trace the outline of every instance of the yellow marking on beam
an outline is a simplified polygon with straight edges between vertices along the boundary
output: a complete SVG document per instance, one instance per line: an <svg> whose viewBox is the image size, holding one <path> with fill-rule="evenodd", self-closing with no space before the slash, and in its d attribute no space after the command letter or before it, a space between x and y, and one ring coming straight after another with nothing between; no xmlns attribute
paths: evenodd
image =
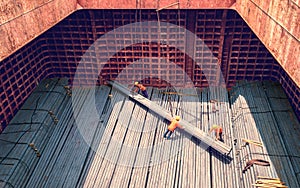
<svg viewBox="0 0 300 188"><path fill-rule="evenodd" d="M193 94L188 94L176 92L163 92L163 94L175 95L186 96L197 96L199 95Z"/></svg>
<svg viewBox="0 0 300 188"><path fill-rule="evenodd" d="M247 143L262 147L263 147L261 142L256 141L243 138L242 137L242 141Z"/></svg>

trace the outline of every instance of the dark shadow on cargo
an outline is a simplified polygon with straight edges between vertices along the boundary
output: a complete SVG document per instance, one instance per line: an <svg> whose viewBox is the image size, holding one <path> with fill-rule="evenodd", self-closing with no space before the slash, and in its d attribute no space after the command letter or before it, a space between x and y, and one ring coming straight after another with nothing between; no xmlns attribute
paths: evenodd
<svg viewBox="0 0 300 188"><path fill-rule="evenodd" d="M209 153L220 161L221 161L226 164L230 164L232 162L233 158L231 156L232 152L231 151L227 154L223 154L217 151L203 142L199 139L193 136L192 137L187 133L182 131L181 130L181 134L182 134L188 137L191 137L191 139L190 140L199 147L207 151L205 152L209 152Z"/></svg>
<svg viewBox="0 0 300 188"><path fill-rule="evenodd" d="M242 150L249 151L243 155L239 152L237 152L237 157L238 161L242 167L246 166L246 161L253 159L262 159L265 157L269 157L278 176L282 180L290 187L298 187L300 184L300 172L299 168L300 164L300 152L298 148L300 147L299 137L300 133L300 124L290 103L280 83L271 81L255 82L243 81L236 84L236 85L229 93L232 110L232 120L234 132L243 132L242 130L255 126L257 130L251 133L244 133L241 135L247 139L257 141L264 145L265 149L261 152L257 152L256 148L260 148L254 143L250 143L246 144L240 140L243 138L237 138L237 143L235 147L237 151ZM256 140L258 136L253 136L258 134L261 140Z"/></svg>

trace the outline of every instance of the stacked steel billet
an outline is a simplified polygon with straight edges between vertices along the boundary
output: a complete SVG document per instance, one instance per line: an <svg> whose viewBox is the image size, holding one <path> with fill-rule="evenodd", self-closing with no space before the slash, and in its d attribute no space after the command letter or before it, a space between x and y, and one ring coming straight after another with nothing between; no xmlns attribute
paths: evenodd
<svg viewBox="0 0 300 188"><path fill-rule="evenodd" d="M87 169L85 176L85 183L84 180L79 184L81 184L86 187L100 187L108 184L110 179L103 181L102 180L106 178L110 178L112 172L108 170L111 165L115 164L114 161L116 161L117 155L119 153L119 149L117 147L115 153L112 145L116 142L116 137L113 138L113 134L117 134L119 130L115 130L115 126L117 122L118 118L124 116L124 111L122 110L124 103L124 96L113 90L111 104L109 108L109 112L107 112L102 126L106 126L105 127L102 138L99 143L99 145L96 149L96 153L92 159L89 169Z"/></svg>
<svg viewBox="0 0 300 188"><path fill-rule="evenodd" d="M167 167L161 169L161 170L166 169L166 171L168 175L165 175L161 182L165 182L165 184L161 184L166 186L167 187L176 187L176 180L180 177L178 173L179 173L181 169L181 165L178 165L183 163L183 156L182 154L186 139L187 140L177 128L175 131L170 138L171 139L165 139L164 144L165 142L165 148L167 148L167 152L163 152L166 154L164 155L169 155L168 163L166 162L162 163L162 164ZM171 96L169 95L165 95L165 105L166 109L170 109L170 111L173 116L178 115L181 119L183 114L182 110L182 96L180 95L175 95ZM165 132L169 124L163 124L162 129L163 127L163 132Z"/></svg>
<svg viewBox="0 0 300 188"><path fill-rule="evenodd" d="M201 156L201 165L196 165L198 166L196 167L201 169L201 173L200 171L201 176L197 177L196 178L197 183L201 185L196 187L212 187L211 177L210 170L211 172L211 168L210 161L211 161L210 156L211 154L202 150L203 151L198 151L197 154ZM208 132L210 127L209 126L209 105L210 105L208 97L209 91L208 89L203 89L201 93L201 125L200 129L204 131L204 132ZM205 177L203 178L201 177L205 175ZM205 168L200 168L202 167L204 167Z"/></svg>
<svg viewBox="0 0 300 188"><path fill-rule="evenodd" d="M196 183L196 178L200 176L200 170L199 168L197 172L197 166L196 164L198 161L195 154L197 150L201 150L205 156L207 152L202 150L204 149L194 143L189 139L185 138L183 141L181 158L183 159L182 164L182 168L180 168L180 174L183 174L179 177L180 179L180 183L181 183L179 187L195 187ZM198 116L196 104L197 105L199 104L197 96L193 96L183 95L181 97L181 101L180 110L182 118L183 118L187 121L194 124L197 128L197 116ZM195 92L194 90L190 89L186 89L182 91L185 93L191 93ZM204 166L198 166L198 168L200 167L201 169L206 168L205 164ZM204 176L206 177L210 174L208 173ZM201 179L205 179L203 176Z"/></svg>
<svg viewBox="0 0 300 188"><path fill-rule="evenodd" d="M146 185L150 185L152 186L159 187L166 186L167 183L171 188L173 183L174 182L168 182L168 177L174 177L174 172L170 172L174 167L174 163L176 159L176 155L172 154L172 149L177 149L178 144L180 144L180 140L175 141L172 139L167 140L162 137L167 128L168 124L161 118L155 114L148 112L148 113L153 115L157 119L155 127L156 127L154 137L149 166L149 174L147 174L147 180ZM167 95L160 90L154 89L152 100L153 100L155 104L159 104L165 108L169 108L170 107ZM163 174L160 172L168 172Z"/></svg>
<svg viewBox="0 0 300 188"><path fill-rule="evenodd" d="M281 112L279 108L274 111L271 107L270 102L266 94L266 87L261 83L259 83L256 90L260 97L265 99L260 107L264 108L264 112L263 121L260 121L259 128L260 129L264 127L268 129L262 136L263 139L273 140L273 145L266 145L267 151L269 152L271 161L272 161L279 177L281 179L286 182L289 187L296 187L300 185L300 183L297 179L297 171L295 171L298 167L292 164L291 158L294 158L290 154L288 148L292 147L287 144L292 144L289 140L296 138L297 140L300 136L295 132L290 132L291 134L284 136L282 132L282 127L289 126L293 123L286 123L292 120L290 117L285 120L284 124L279 124L277 119L274 114L277 111ZM273 133L270 139L270 134L266 134L269 132ZM285 110L284 106L280 106L283 111ZM284 170L279 166L284 166L286 170ZM295 144L292 150L297 146ZM299 127L299 122L298 125L293 125ZM260 123L262 122L269 122L267 123ZM279 86L278 89L282 89ZM299 158L299 151L298 156ZM276 145L276 147L273 146Z"/></svg>
<svg viewBox="0 0 300 188"><path fill-rule="evenodd" d="M52 186L56 185L58 186L66 175L65 174L68 168L68 162L73 161L72 153L68 150L74 150L74 147L72 145L71 139L75 135L77 127L74 118L75 118L72 109L72 105L68 111L65 107L65 112L67 117L61 125L61 130L56 130L56 134L51 137L52 143L48 145L49 156L44 156L35 172L36 176L40 176L38 175L41 174L49 179L44 180L39 178L38 185L41 187L43 187L51 185L51 182L47 180L55 179L58 181L53 182ZM80 101L80 105L78 107L79 109L83 105L86 98L82 97ZM81 91L85 94L81 95L86 97L87 91ZM73 114L68 117L68 113ZM42 168L44 166L48 167L46 169Z"/></svg>
<svg viewBox="0 0 300 188"><path fill-rule="evenodd" d="M247 187L251 187L257 176L279 177L285 181L289 186L294 187L298 185L295 173L290 158L291 158L286 148L290 146L284 143L297 138L296 133L291 132L287 135L280 129L278 120L274 114L278 110L279 105L275 111L271 108L272 104L268 98L262 84L257 82L243 82L231 91L232 99L232 109L235 116L233 119L234 133L237 140L236 149L237 147L237 163L240 169L240 175L242 179L240 186ZM277 90L273 90L272 94L268 95L276 95ZM289 121L291 119L286 117L285 121ZM286 107L282 106L279 108L283 109ZM266 92L271 92L271 88ZM285 135L285 139L282 139L283 135Z"/></svg>
<svg viewBox="0 0 300 188"><path fill-rule="evenodd" d="M162 141L159 139L155 139L156 137L161 138L161 131L159 132L157 127L159 119L158 119L156 115L148 112L145 119L145 122L142 127L143 127L143 133L142 133L138 149L137 155L134 166L132 169L130 180L127 184L131 187L144 187L149 184L147 180L149 176L147 175L149 170L154 166L153 162L151 161L153 152L152 153L153 144L157 141ZM154 101L160 102L159 98L158 97L158 93L157 89L153 89L152 91L152 95L151 100L156 100ZM150 175L151 171L149 171Z"/></svg>
<svg viewBox="0 0 300 188"><path fill-rule="evenodd" d="M100 124L98 128L95 133L95 137L91 145L90 151L86 157L86 160L80 174L80 176L76 183L77 188L78 187L82 187L85 185L89 185L89 183L93 183L96 175L97 175L98 171L94 170L101 164L101 160L98 160L102 157L101 155L102 153L99 155L98 151L105 151L104 146L100 146L101 140L105 138L105 133L107 125L111 114L112 116L115 114L113 111L115 104L123 100L123 98L121 95L117 95L117 93L118 92L109 90L111 92L105 93L107 92L101 93L103 92L96 94L97 98L101 98L105 99L103 104L103 108L102 112L99 112ZM92 181L86 181L86 179L90 179ZM107 97L105 96L108 95Z"/></svg>
<svg viewBox="0 0 300 188"><path fill-rule="evenodd" d="M66 142L63 146L58 148L62 151L61 154L55 158L56 164L52 169L52 170L49 174L49 179L56 179L57 182L53 181L49 181L44 184L45 186L54 187L75 187L77 180L80 176L80 172L87 157L89 150L95 148L90 148L90 146L96 137L102 135L96 135L98 129L101 128L100 124L101 122L99 118L91 116L90 109L93 105L97 105L100 115L103 110L105 102L107 98L109 89L103 90L99 95L94 93L92 89L80 88L76 88L75 91L77 90L81 93L82 91L86 94L77 96L84 99L83 105L78 107L78 112L74 111L73 115L75 120L77 121L73 121L73 125L72 128L68 134L66 134L67 138L63 141L62 139L61 143ZM92 122L87 119L94 119L96 121ZM100 100L100 103L98 100L97 102L93 100L94 98Z"/></svg>
<svg viewBox="0 0 300 188"><path fill-rule="evenodd" d="M114 172L115 173L119 173L121 172L116 172L116 170L122 162L126 161L127 160L121 161L123 159L124 155L122 152L124 148L124 143L128 129L129 124L131 119L130 116L133 113L134 109L134 104L130 101L127 99L125 99L117 119L114 119L115 123L112 125L114 126L112 134L110 136L110 141L105 154L103 163L102 164L100 170L100 172L104 172L100 177L100 173L95 183L96 188L97 187L110 187L110 186L112 182Z"/></svg>
<svg viewBox="0 0 300 188"><path fill-rule="evenodd" d="M204 132L199 129L196 128L188 122L183 119L181 121L180 119L180 124L184 127L184 131L200 140L208 145L213 148L220 153L224 155L226 155L230 152L231 148L225 144L219 141L216 141L212 138L208 136ZM128 88L127 88L116 82L110 82L112 81L108 82L115 88L131 98L133 100L134 100L148 108L153 112L170 121L171 121L173 117L171 115L167 110L160 106L143 97L140 95L131 94Z"/></svg>
<svg viewBox="0 0 300 188"><path fill-rule="evenodd" d="M65 99L69 97L65 93L63 86L67 83L67 80L49 79L41 82L16 115L5 130L0 136L1 148L1 156L0 163L1 167L0 173L2 174L0 178L8 186L21 187L25 185L33 171L35 166L44 154L45 148L49 141L49 139L58 123L60 118L60 112L66 106ZM5 170L5 174L1 172Z"/></svg>
<svg viewBox="0 0 300 188"><path fill-rule="evenodd" d="M253 153L262 152L265 150L263 148L252 145L248 145L241 139L246 138L252 140L261 141L260 135L255 125L255 122L251 113L251 111L255 111L257 108L257 106L251 102L253 101L251 91L253 88L253 84L244 85L240 86L234 89L233 102L232 108L235 115L233 121L234 128L235 132L234 133L237 140L236 145L237 153L236 151L237 157L237 164L239 168L238 172L239 172L242 180L241 183L243 187L251 187L251 182L253 182L255 178L257 170L261 175L270 175L270 168L266 167L262 167L256 166L250 168L246 171L241 171L246 168L248 160L256 159L258 155L254 155ZM269 160L265 155L260 159Z"/></svg>
<svg viewBox="0 0 300 188"><path fill-rule="evenodd" d="M134 167L134 163L137 152L139 141L141 135L145 117L146 117L146 111L139 106L135 104L130 100L126 100L123 106L124 116L119 116L118 122L115 126L116 134L114 134L112 138L117 145L115 145L119 149L118 153L119 153L117 160L114 162L110 162L114 164L113 175L110 180L109 185L111 187L121 187L124 185L128 185L131 173L132 168Z"/></svg>
<svg viewBox="0 0 300 188"><path fill-rule="evenodd" d="M68 135L69 131L71 128L73 124L72 110L72 106L71 99L69 98L65 107L62 113L61 118L58 124L58 125L54 130L52 136L50 137L48 145L46 146L44 154L41 157L39 162L33 172L32 175L27 184L28 187L36 186L41 185L39 184L45 181L39 177L48 176L47 171L51 170L52 168L56 163L53 162L52 158L56 159L55 157L59 155L60 153L60 149L56 147L60 146L59 145L59 143L63 144L65 135Z"/></svg>
<svg viewBox="0 0 300 188"><path fill-rule="evenodd" d="M300 134L300 125L295 114L290 104L286 95L282 89L280 83L268 82L264 82L264 91L268 100L273 113L275 120L276 118L277 126L278 130L286 148L287 154L284 158L289 158L291 162L291 166L296 174L297 180L300 185L300 174L296 172L300 172L300 150L296 148L300 148L299 136Z"/></svg>
<svg viewBox="0 0 300 188"><path fill-rule="evenodd" d="M217 125L222 127L222 137L225 143L230 146L233 146L232 142L231 123L229 104L227 92L226 88L222 87L210 87L208 95L208 102L207 100L209 106L208 110L209 119L208 128L212 128L212 125ZM225 157L216 155L216 152L212 150L210 153L211 154L210 158L211 168L210 170L211 174L211 182L212 186L221 187L235 187L234 185L236 180L235 179L234 163L229 163ZM229 157L234 157L231 152ZM224 174L229 174L225 177ZM216 135L210 135L214 137ZM224 181L220 181L221 178Z"/></svg>
<svg viewBox="0 0 300 188"><path fill-rule="evenodd" d="M143 137L148 137L147 131L143 132L145 127L152 126L157 126L153 124L151 125L147 125L148 121L146 121L149 115L147 111L141 107L135 104L132 114L129 114L130 121L128 125L126 125L128 129L123 143L123 147L121 152L120 159L118 162L117 168L115 169L116 173L112 176L111 187L120 187L123 185L128 185L132 184L136 186L142 186L146 183L143 181L136 181L133 179L137 179L141 180L146 178L146 173L145 168L149 169L148 168L148 164L150 163L150 153L143 153L144 147L141 147L140 144L152 144L152 142L148 143L143 140ZM137 176L132 175L135 170L141 172L135 175ZM151 93L151 89L149 88L147 93ZM124 106L125 110L128 106ZM130 103L134 104L131 100Z"/></svg>

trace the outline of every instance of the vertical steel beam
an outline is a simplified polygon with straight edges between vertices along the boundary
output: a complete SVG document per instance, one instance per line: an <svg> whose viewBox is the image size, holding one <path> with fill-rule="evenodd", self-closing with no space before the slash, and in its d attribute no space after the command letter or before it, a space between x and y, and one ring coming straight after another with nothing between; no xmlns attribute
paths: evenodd
<svg viewBox="0 0 300 188"><path fill-rule="evenodd" d="M194 59L195 39L195 35L186 35L186 42L185 47L188 55L189 54L193 54L192 58L186 55L185 56L185 70L186 74L190 77L193 82L194 80ZM194 10L191 10L187 12L186 29L192 32L193 33L195 33L196 19L197 18L196 13L198 13Z"/></svg>

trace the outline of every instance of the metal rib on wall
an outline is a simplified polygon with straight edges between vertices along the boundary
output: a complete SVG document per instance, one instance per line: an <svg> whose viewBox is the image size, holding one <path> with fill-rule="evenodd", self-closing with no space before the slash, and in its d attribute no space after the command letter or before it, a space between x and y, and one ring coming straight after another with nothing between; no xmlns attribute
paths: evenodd
<svg viewBox="0 0 300 188"><path fill-rule="evenodd" d="M136 71L148 71L149 67L153 71L162 71L157 58L166 57L187 72L196 87L208 87L207 77L217 82L220 78L216 77L214 58L219 59L221 70L228 88L232 87L237 80L275 80L280 82L285 90L298 116L300 115L299 103L300 99L299 89L284 71L237 13L232 10L179 10L162 10L159 14L160 21L175 24L188 29L204 41L208 48L203 48L200 44L192 43L192 39L177 40L176 36L166 33L164 38L169 41L169 46L163 46L159 43L146 43L126 47L106 62L97 84L104 83L106 79L113 78L134 60L147 58L145 66ZM100 37L106 33L121 26L139 21L158 21L156 10L80 10L71 15L32 42L1 62L0 66L1 70L1 105L0 114L2 127L6 126L40 80L47 77L67 77L71 80L75 73L78 64L84 53L90 68L96 67L98 57L107 56L111 50L115 50L119 36L108 37L103 45L97 47L97 51L85 55L88 48ZM144 80L145 84L160 87L165 87L168 83L162 79L158 79L154 77ZM146 31L145 36L141 35L145 39L158 36L158 29L151 28ZM195 64L192 59L206 61L206 74L203 73L203 68ZM192 51L193 57L187 57L180 49ZM89 77L82 77L85 84L92 83ZM86 75L86 70L81 70L81 75ZM122 79L132 79L126 76ZM174 74L177 79L181 76ZM189 41L188 46L184 41ZM207 55L212 53L214 57ZM167 68L172 70L172 66Z"/></svg>

